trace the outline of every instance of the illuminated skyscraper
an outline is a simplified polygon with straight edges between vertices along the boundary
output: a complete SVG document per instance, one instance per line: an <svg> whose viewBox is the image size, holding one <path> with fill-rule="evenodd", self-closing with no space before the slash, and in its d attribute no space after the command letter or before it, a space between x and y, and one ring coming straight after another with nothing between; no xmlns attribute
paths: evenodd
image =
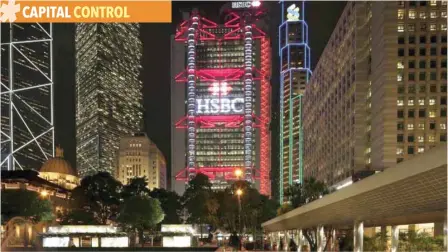
<svg viewBox="0 0 448 252"><path fill-rule="evenodd" d="M139 80L140 64L142 53L142 44L139 38L139 24L132 24L100 23L96 24L76 24L76 99L77 103L76 116L77 162L78 172L81 177L100 171L106 171L113 173L116 167L116 156L118 152L120 136L127 135L140 131L142 119L142 85Z"/></svg>
<svg viewBox="0 0 448 252"><path fill-rule="evenodd" d="M185 183L199 173L206 174L211 179L214 189L224 189L229 185L229 181L240 179L254 183L262 194L270 195L270 134L269 130L270 116L270 72L271 68L270 55L271 51L269 38L266 34L263 19L264 11L250 2L233 2L222 8L224 15L224 24L217 24L193 11L180 26L174 38L175 42L172 46L172 68L174 80L172 84L172 116L174 127L172 134L172 164L174 179L174 189L181 193Z"/></svg>
<svg viewBox="0 0 448 252"><path fill-rule="evenodd" d="M284 191L292 184L303 181L303 136L302 111L303 97L306 85L311 75L310 64L310 49L308 45L308 26L304 19L304 1L290 2L281 1L282 15L282 22L279 28L279 37L280 75L280 157L279 192L280 202L283 202Z"/></svg>
<svg viewBox="0 0 448 252"><path fill-rule="evenodd" d="M304 117L305 155L304 171L305 177L312 176L338 190L364 177L394 166L398 163L418 155L447 140L447 1L353 1L348 2L319 60L307 87L304 102Z"/></svg>
<svg viewBox="0 0 448 252"><path fill-rule="evenodd" d="M1 105L0 112L1 120L0 127L1 157L1 168L9 170L24 169L39 169L44 161L54 156L53 86L52 55L52 25L35 23L29 24L12 24L2 23L0 28L1 32L1 60L0 97Z"/></svg>

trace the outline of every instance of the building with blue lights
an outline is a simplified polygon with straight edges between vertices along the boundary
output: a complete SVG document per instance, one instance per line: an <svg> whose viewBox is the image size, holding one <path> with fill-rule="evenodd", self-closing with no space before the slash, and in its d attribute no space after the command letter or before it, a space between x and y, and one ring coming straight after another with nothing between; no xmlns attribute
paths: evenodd
<svg viewBox="0 0 448 252"><path fill-rule="evenodd" d="M304 8L306 4L302 1L293 2L287 1L281 1L281 24L279 27L279 38L280 74L280 155L279 196L280 202L284 201L284 192L293 182L303 182L303 138L302 115L302 101L306 85L311 76L310 61L310 49L308 45L308 27L305 19L305 13Z"/></svg>

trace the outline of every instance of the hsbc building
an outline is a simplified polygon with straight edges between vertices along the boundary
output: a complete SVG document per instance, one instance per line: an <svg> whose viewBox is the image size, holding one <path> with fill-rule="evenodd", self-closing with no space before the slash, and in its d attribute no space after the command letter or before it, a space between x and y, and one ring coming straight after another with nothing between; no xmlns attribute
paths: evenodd
<svg viewBox="0 0 448 252"><path fill-rule="evenodd" d="M200 173L207 175L216 190L224 189L235 180L245 180L253 184L262 194L270 195L270 134L269 130L270 118L270 94L271 48L263 20L264 12L262 7L243 3L230 5L223 12L225 21L219 24L194 11L185 15L185 20L179 25L172 42L172 72L173 80L171 85L172 119L172 186L178 193L182 193L186 183Z"/></svg>

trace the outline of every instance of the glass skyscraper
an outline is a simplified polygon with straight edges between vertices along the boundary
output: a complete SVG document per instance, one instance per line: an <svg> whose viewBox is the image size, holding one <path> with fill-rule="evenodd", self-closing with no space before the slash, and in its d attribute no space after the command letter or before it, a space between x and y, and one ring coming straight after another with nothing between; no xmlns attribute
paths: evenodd
<svg viewBox="0 0 448 252"><path fill-rule="evenodd" d="M2 23L0 28L1 32L1 56L0 101L1 105L0 112L1 119L0 128L1 156L1 168L6 170L29 169L39 169L44 161L53 156L54 144L53 109L53 82L52 59L52 25L35 23L23 24Z"/></svg>
<svg viewBox="0 0 448 252"><path fill-rule="evenodd" d="M311 76L310 63L310 49L308 45L308 26L304 19L304 1L288 2L281 1L282 15L282 22L279 28L279 37L280 75L280 159L280 202L283 202L284 191L294 183L301 183L303 180L303 132L302 113L303 97L306 85Z"/></svg>
<svg viewBox="0 0 448 252"><path fill-rule="evenodd" d="M142 44L139 38L139 24L97 23L95 24L77 24L75 37L76 49L76 121L77 161L78 173L82 177L101 171L113 172L115 168L120 136L127 135L140 131L143 113L142 104L142 84L139 79L140 67L140 60L142 56Z"/></svg>

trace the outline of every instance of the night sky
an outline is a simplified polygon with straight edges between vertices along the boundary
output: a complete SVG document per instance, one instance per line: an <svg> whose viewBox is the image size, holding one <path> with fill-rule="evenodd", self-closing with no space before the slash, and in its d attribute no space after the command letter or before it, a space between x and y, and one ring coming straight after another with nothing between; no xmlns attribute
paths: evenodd
<svg viewBox="0 0 448 252"><path fill-rule="evenodd" d="M174 32L177 26L181 21L181 10L187 11L195 7L205 12L209 16L214 17L218 16L219 9L225 2L174 2L173 7L173 24L141 24L141 37L143 44L143 51L141 79L143 83L144 107L145 111L144 115L145 129L148 135L157 145L164 154L170 168L170 83L171 79L170 72L170 37ZM75 109L75 55L74 34L75 28L73 24L54 24L54 51L55 57L54 61L55 85L55 124L56 144L64 148L65 158L76 168ZM311 61L314 68L345 5L345 2L331 2L311 1L306 3L306 12L305 16L309 29L309 44L311 48ZM278 89L279 85L278 68L278 48L273 48L272 52L273 58L273 74L271 83L273 91L272 106L274 112L278 107ZM272 156L274 167L278 163L274 157L277 156L278 138L274 137L278 134L278 118L272 122L272 131L273 151ZM274 1L269 3L272 13L278 13L278 7ZM279 16L271 17L271 22L278 22ZM278 31L270 31L273 36Z"/></svg>

